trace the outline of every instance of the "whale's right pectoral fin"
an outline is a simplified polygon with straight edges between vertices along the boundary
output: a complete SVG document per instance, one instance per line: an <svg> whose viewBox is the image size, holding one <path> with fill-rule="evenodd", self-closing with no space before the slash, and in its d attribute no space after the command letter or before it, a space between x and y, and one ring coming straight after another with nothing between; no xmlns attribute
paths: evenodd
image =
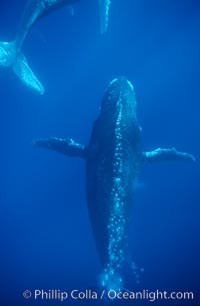
<svg viewBox="0 0 200 306"><path fill-rule="evenodd" d="M29 66L27 62L25 57L21 51L16 57L16 58L13 63L12 68L15 73L21 80L26 86L40 93L40 94L44 94L44 88Z"/></svg>
<svg viewBox="0 0 200 306"><path fill-rule="evenodd" d="M176 150L175 148L169 149L158 148L158 149L151 151L147 152L143 152L143 161L153 162L156 161L195 161L195 157L192 155L188 153L181 152Z"/></svg>
<svg viewBox="0 0 200 306"><path fill-rule="evenodd" d="M33 141L33 145L37 147L50 149L66 155L72 157L79 157L85 159L86 157L86 146L80 144L71 139L62 139L54 137L53 137L46 139L42 139L40 138Z"/></svg>

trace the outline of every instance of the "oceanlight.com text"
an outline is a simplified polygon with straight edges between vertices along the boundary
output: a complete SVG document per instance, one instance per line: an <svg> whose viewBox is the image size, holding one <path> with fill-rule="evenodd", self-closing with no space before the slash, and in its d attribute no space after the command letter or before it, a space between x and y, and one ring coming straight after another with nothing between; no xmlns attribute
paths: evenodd
<svg viewBox="0 0 200 306"><path fill-rule="evenodd" d="M70 291L66 290L53 289L49 290L39 289L35 289L34 291L26 290L23 293L23 297L26 299L42 300L47 301L57 300L63 302L67 300L100 300L104 299L113 300L144 300L152 302L159 300L167 301L168 300L194 300L195 297L193 292L189 291L188 292L162 291L158 290L152 291L147 290L137 291L132 291L126 290L122 291L112 290L108 290L96 291L89 289L82 290L74 289Z"/></svg>

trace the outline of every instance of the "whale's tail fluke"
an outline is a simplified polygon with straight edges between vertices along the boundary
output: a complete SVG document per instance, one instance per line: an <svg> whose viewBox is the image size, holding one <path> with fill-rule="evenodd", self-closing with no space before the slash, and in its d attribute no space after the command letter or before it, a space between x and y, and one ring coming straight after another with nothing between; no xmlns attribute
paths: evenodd
<svg viewBox="0 0 200 306"><path fill-rule="evenodd" d="M101 34L104 34L107 30L108 26L109 12L109 11L111 0L98 0L99 4L99 8L100 24L100 28Z"/></svg>
<svg viewBox="0 0 200 306"><path fill-rule="evenodd" d="M33 72L29 66L22 52L17 53L15 42L16 41L11 41L13 42L0 42L0 66L6 67L10 67L26 86L42 94L44 93L44 89L42 85Z"/></svg>

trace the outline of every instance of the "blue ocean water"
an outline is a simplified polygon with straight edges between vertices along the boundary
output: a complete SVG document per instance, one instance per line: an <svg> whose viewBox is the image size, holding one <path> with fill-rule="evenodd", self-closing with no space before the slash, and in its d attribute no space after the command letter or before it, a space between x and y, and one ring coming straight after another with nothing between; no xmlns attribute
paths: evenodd
<svg viewBox="0 0 200 306"><path fill-rule="evenodd" d="M1 109L0 128L2 143L0 155L1 165L1 184L0 207L1 214L0 231L1 258L0 263L0 306L23 305L58 305L60 301L43 301L25 300L22 295L22 291L39 289L82 290L97 287L97 277L101 269L88 216L85 195L85 166L83 160L68 158L53 152L33 148L30 141L37 137L71 137L82 143L88 143L93 122L97 115L103 94L109 82L116 76L124 75L134 84L138 106L138 116L142 129L142 146L145 151L160 147L172 147L195 154L196 164L184 163L160 163L146 166L142 169L140 177L142 187L137 190L129 228L129 251L138 267L145 270L140 276L140 284L127 270L128 289L132 291L140 290L193 291L195 295L195 301L155 301L155 305L196 305L199 301L199 265L200 251L199 240L200 166L199 161L200 103L200 6L198 0L137 0L111 1L109 27L106 35L100 36L97 1L89 0L78 3L74 8L74 17L68 7L56 11L36 23L30 32L24 45L24 52L30 64L45 87L46 93L41 96L27 88L8 70L0 69L0 93ZM8 1L0 1L0 41L12 40L26 1ZM78 301L62 302L80 305L86 303L101 305L100 301ZM148 301L123 301L119 304L130 305L134 304L147 305Z"/></svg>

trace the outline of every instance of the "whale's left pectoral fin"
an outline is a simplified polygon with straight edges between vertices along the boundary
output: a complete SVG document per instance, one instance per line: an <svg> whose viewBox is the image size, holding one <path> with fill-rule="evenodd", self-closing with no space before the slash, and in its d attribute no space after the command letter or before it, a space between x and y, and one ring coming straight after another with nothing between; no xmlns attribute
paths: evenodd
<svg viewBox="0 0 200 306"><path fill-rule="evenodd" d="M143 152L143 161L153 162L156 161L190 161L194 162L195 161L195 157L192 155L188 153L181 152L176 150L175 148L169 149L158 148L158 149L151 151L147 152Z"/></svg>
<svg viewBox="0 0 200 306"><path fill-rule="evenodd" d="M25 57L21 51L16 57L16 58L12 66L12 68L15 73L21 80L26 86L40 93L40 94L44 94L44 88L43 86L38 79L29 66L27 62Z"/></svg>
<svg viewBox="0 0 200 306"><path fill-rule="evenodd" d="M86 146L80 144L76 142L72 139L62 139L54 137L50 137L52 138L42 139L41 138L33 140L33 145L37 147L50 149L66 155L71 157L75 157L86 158Z"/></svg>
<svg viewBox="0 0 200 306"><path fill-rule="evenodd" d="M111 2L111 0L98 0L99 6L99 10L100 26L100 30L101 34L104 34L107 30L108 26L109 14L109 10Z"/></svg>

